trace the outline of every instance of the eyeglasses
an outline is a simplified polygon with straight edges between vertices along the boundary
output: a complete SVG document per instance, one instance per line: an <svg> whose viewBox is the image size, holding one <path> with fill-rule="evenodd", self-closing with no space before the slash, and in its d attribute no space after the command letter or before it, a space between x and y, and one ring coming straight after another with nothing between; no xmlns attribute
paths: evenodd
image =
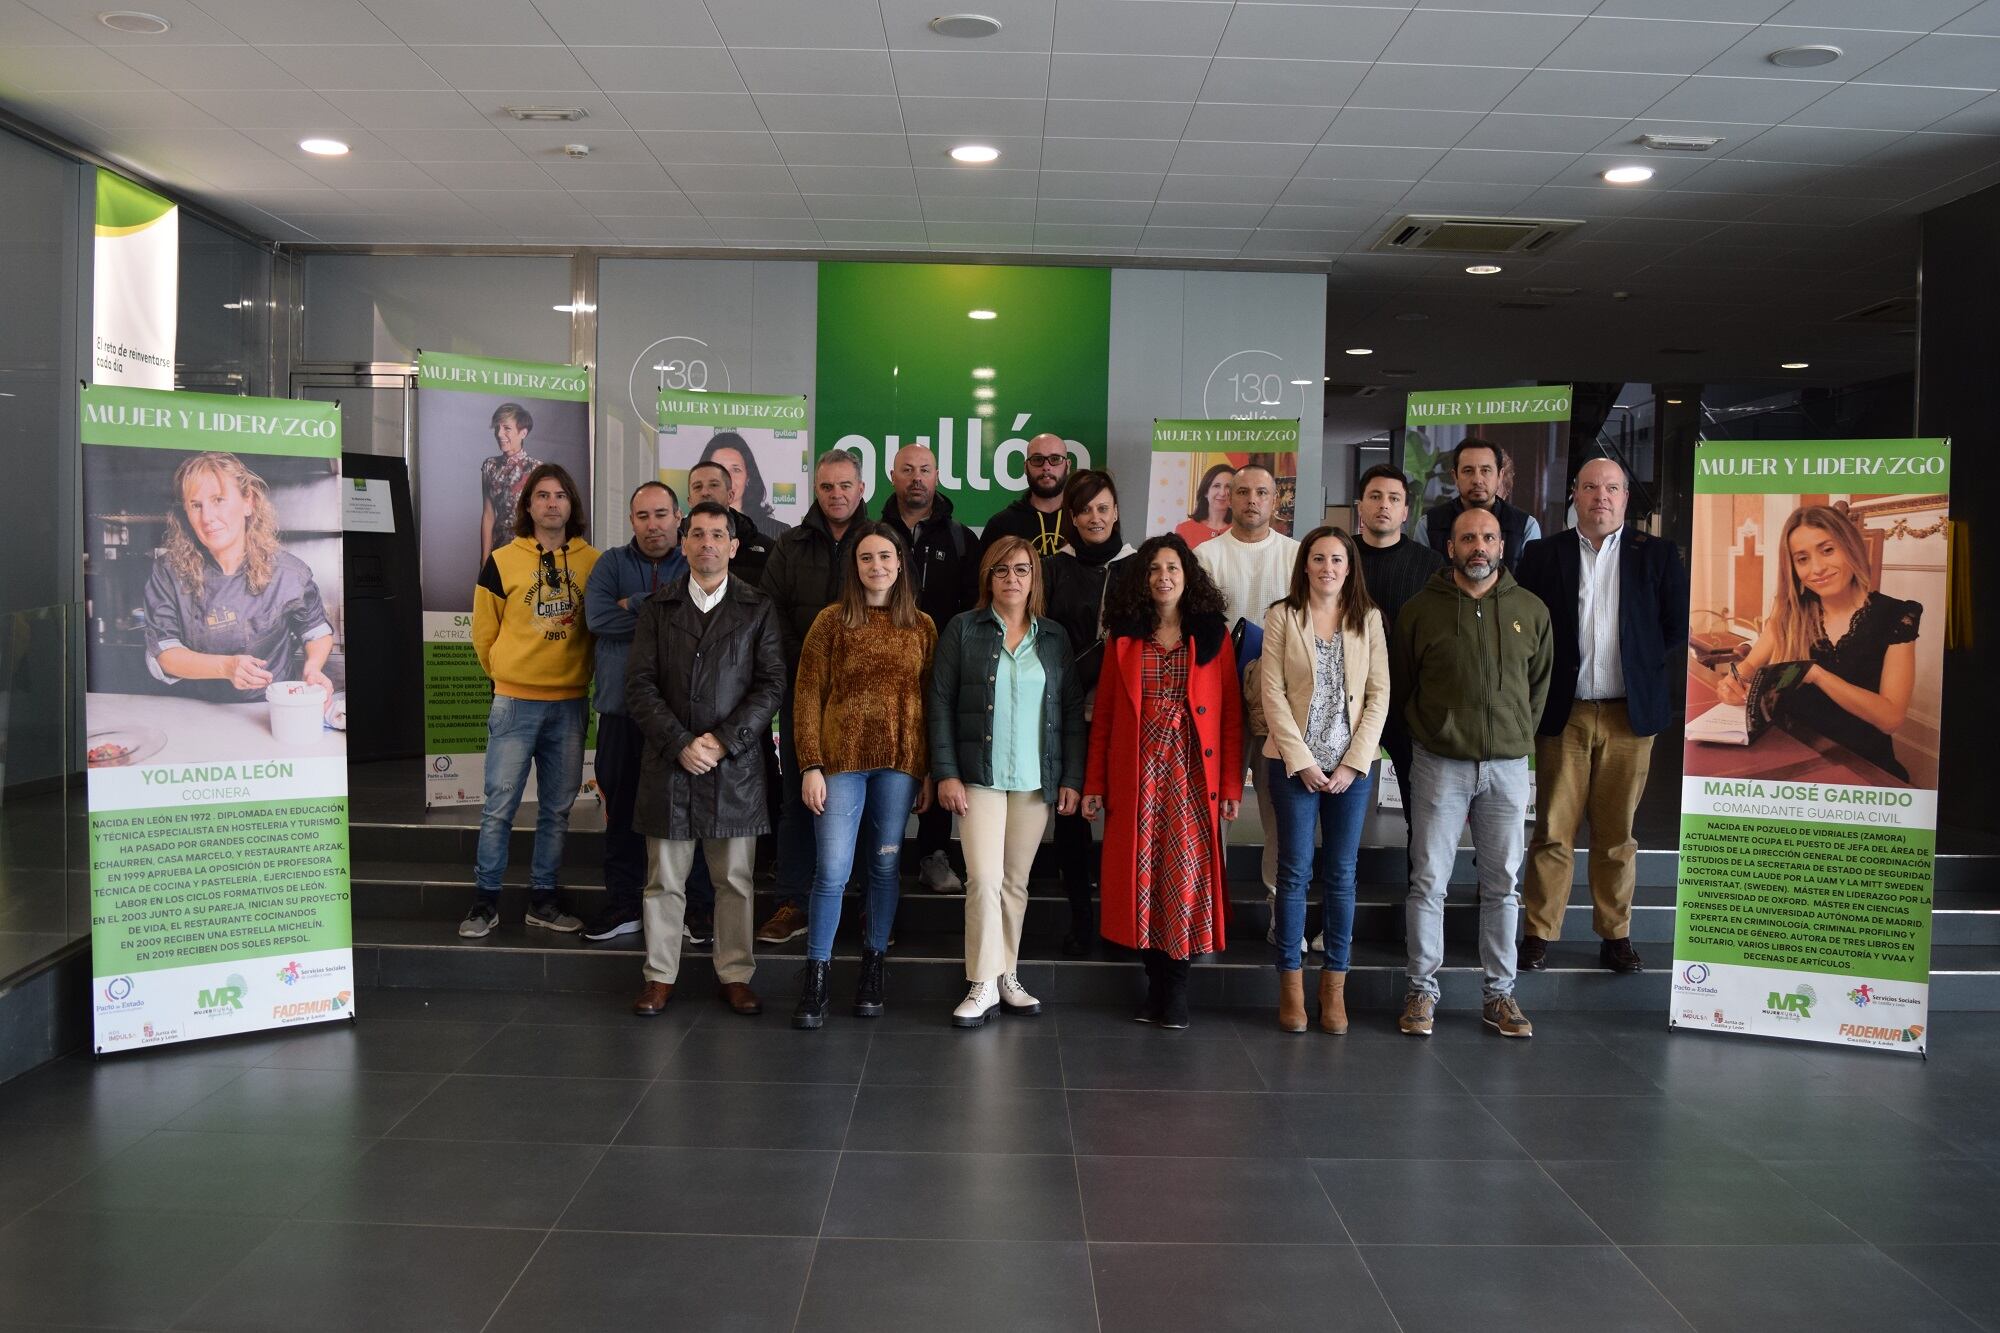
<svg viewBox="0 0 2000 1333"><path fill-rule="evenodd" d="M992 578L1007 578L1026 581L1031 580L1033 571L1029 565L1020 565L995 566L992 571Z"/></svg>
<svg viewBox="0 0 2000 1333"><path fill-rule="evenodd" d="M1070 457L1066 453L1051 455L1029 455L1026 460L1028 467L1049 468L1067 465Z"/></svg>

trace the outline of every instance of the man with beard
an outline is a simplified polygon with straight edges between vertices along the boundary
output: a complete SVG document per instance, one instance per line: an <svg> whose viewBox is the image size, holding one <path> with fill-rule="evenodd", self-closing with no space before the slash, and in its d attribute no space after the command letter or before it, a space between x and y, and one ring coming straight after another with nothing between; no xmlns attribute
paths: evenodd
<svg viewBox="0 0 2000 1333"><path fill-rule="evenodd" d="M1441 555L1450 559L1453 525L1458 515L1469 509L1481 509L1493 515L1500 527L1502 537L1501 562L1512 568L1519 559L1526 544L1543 536L1538 520L1498 495L1505 460L1499 445L1482 437L1468 435L1452 451L1452 474L1458 493L1456 498L1432 508L1425 515L1428 544Z"/></svg>
<svg viewBox="0 0 2000 1333"><path fill-rule="evenodd" d="M689 507L710 501L727 509L738 546L737 553L730 563L733 575L751 586L760 585L764 568L775 542L743 511L730 507L728 499L732 485L731 474L722 463L711 460L697 463L688 470Z"/></svg>
<svg viewBox="0 0 2000 1333"><path fill-rule="evenodd" d="M979 542L965 526L954 519L952 499L936 491L937 469L934 452L924 444L909 444L896 453L891 472L892 492L883 502L880 518L900 535L908 552L909 574L920 608L941 632L950 620L978 601ZM919 884L928 892L961 894L965 889L949 854L952 813L936 801L919 817L916 843Z"/></svg>
<svg viewBox="0 0 2000 1333"><path fill-rule="evenodd" d="M989 519L982 531L982 542L989 544L999 536L1012 535L1027 540L1040 558L1055 554L1070 538L1069 518L1063 504L1063 494L1070 472L1070 459L1065 441L1053 433L1043 433L1028 440L1025 465L1028 492Z"/></svg>
<svg viewBox="0 0 2000 1333"><path fill-rule="evenodd" d="M1531 752L1550 683L1554 651L1548 608L1501 567L1501 525L1492 513L1476 508L1461 512L1451 531L1450 569L1439 571L1401 611L1391 640L1392 678L1405 683L1401 709L1413 740L1413 784L1426 798L1412 811L1410 885L1406 908L1408 994L1398 1028L1406 1034L1428 1036L1432 1033L1444 943L1444 903L1461 833L1470 814L1480 907L1479 947L1484 973L1482 1021L1504 1037L1531 1037L1533 1030L1514 998L1515 943Z"/></svg>

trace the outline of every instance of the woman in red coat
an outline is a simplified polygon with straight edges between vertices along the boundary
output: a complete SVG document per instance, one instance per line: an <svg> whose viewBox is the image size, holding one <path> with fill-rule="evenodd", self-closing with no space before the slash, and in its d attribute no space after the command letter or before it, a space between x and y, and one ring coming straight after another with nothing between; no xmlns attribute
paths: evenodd
<svg viewBox="0 0 2000 1333"><path fill-rule="evenodd" d="M1223 596L1177 534L1150 538L1118 574L1105 606L1106 643L1091 734L1082 813L1089 820L1104 812L1101 932L1108 941L1141 951L1148 980L1147 999L1136 1020L1179 1029L1188 1026L1188 978L1192 957L1225 948L1226 889L1222 824L1237 817L1242 787L1239 680L1228 642Z"/></svg>

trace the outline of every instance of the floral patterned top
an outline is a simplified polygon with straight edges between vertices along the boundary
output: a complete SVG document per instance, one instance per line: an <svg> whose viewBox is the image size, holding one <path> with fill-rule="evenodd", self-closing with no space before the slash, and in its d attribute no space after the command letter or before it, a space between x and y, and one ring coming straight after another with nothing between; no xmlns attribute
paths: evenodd
<svg viewBox="0 0 2000 1333"><path fill-rule="evenodd" d="M1315 762L1323 772L1330 773L1340 762L1349 747L1352 737L1347 704L1343 640L1337 631L1331 639L1314 638L1315 663L1313 687L1305 739Z"/></svg>
<svg viewBox="0 0 2000 1333"><path fill-rule="evenodd" d="M482 458L480 466L481 499L492 510L491 548L498 551L515 537L515 509L521 489L528 475L541 463L523 450L512 453L498 453Z"/></svg>

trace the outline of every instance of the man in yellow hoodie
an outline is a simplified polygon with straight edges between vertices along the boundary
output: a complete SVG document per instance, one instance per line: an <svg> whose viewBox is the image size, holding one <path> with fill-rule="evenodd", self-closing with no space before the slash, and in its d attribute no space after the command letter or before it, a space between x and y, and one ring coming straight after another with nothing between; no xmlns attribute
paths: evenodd
<svg viewBox="0 0 2000 1333"><path fill-rule="evenodd" d="M538 806L527 925L560 932L577 932L581 921L561 909L557 883L569 813L580 786L593 645L585 621L583 592L600 553L582 538L587 525L585 501L562 466L544 462L531 471L522 485L510 543L492 552L482 567L475 590L472 640L483 670L494 683L484 770L485 798L475 857L475 900L457 933L466 938L484 938L495 926L514 813L521 802L531 761L536 771Z"/></svg>

